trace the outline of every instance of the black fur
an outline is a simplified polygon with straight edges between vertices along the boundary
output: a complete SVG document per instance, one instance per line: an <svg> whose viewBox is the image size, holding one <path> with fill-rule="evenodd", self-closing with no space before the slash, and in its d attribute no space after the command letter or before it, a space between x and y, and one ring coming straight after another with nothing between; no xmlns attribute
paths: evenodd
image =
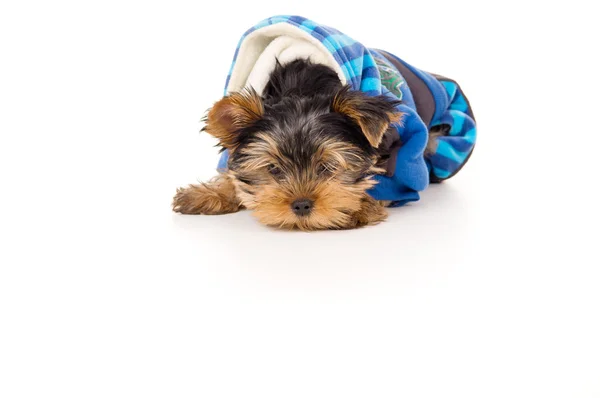
<svg viewBox="0 0 600 398"><path fill-rule="evenodd" d="M365 172L371 165L371 160L378 150L372 146L357 123L346 115L332 111L332 105L335 97L339 94L360 96L363 104L365 111L373 120L386 117L386 111L392 111L397 103L384 97L367 97L361 92L348 92L348 87L344 87L335 72L327 66L314 64L307 60L297 60L282 66L278 62L263 92L262 98L265 110L263 117L258 121L238 131L238 149L231 154L228 166L234 171L244 160L245 156L239 149L257 140L256 133L268 133L278 144L278 148L284 157L281 162L297 169L305 169L310 166L316 149L324 140L332 138L349 143L356 147L357 154L364 158Z"/></svg>
<svg viewBox="0 0 600 398"><path fill-rule="evenodd" d="M271 105L279 102L286 97L311 97L321 94L335 93L341 89L342 85L336 73L330 68L324 65L314 64L306 60L296 60L283 66L278 61L263 92L263 96L265 103Z"/></svg>

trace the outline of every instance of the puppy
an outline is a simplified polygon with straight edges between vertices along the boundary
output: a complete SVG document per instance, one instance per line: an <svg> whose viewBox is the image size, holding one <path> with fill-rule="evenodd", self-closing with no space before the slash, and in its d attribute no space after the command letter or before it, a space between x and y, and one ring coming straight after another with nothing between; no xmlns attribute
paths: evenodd
<svg viewBox="0 0 600 398"><path fill-rule="evenodd" d="M385 203L374 200L366 191L376 184L372 176L386 172L381 166L388 154L378 149L387 130L402 120L402 115L397 109L398 101L382 95L371 97L343 85L335 72L329 67L304 60L296 60L284 65L277 63L261 96L251 89L232 93L218 101L207 113L203 130L218 139L220 147L229 151L227 170L207 182L178 189L173 201L173 211L185 214L206 214L210 215L232 213L244 208L250 209L260 222L272 226L289 229L313 230L326 229L348 229L379 223L387 217Z"/></svg>

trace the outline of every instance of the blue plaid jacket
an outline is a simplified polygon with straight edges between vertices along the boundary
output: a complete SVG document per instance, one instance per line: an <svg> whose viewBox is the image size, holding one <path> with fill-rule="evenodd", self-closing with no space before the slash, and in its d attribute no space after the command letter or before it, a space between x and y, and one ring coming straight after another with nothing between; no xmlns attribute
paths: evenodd
<svg viewBox="0 0 600 398"><path fill-rule="evenodd" d="M392 201L391 206L399 206L419 199L418 192L424 190L430 182L439 182L455 175L467 161L473 149L476 138L476 124L470 105L458 84L452 80L441 76L424 72L408 64L389 52L365 47L348 36L334 29L298 16L275 16L262 21L244 33L237 47L225 87L227 94L232 72L237 62L240 46L251 33L275 24L288 24L307 33L324 45L341 68L348 84L355 90L360 90L369 95L388 95L402 101L398 108L404 115L402 123L394 126L402 144L395 154L393 170L383 175L376 176L378 184L368 192L375 199ZM438 141L432 147L436 151L425 155L429 128L445 124L447 133L433 138ZM228 152L224 151L218 165L219 171L227 168Z"/></svg>

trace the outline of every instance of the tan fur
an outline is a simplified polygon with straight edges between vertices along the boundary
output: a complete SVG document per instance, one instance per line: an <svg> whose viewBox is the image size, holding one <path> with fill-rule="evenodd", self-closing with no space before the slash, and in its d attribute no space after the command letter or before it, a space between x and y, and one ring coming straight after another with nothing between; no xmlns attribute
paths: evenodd
<svg viewBox="0 0 600 398"><path fill-rule="evenodd" d="M270 163L274 162L282 158L282 156L275 141L268 135L258 133L257 137L261 139L250 144L241 150L240 153L249 155L249 159L244 163L243 168L247 170L257 170L265 167Z"/></svg>
<svg viewBox="0 0 600 398"><path fill-rule="evenodd" d="M362 213L365 204L366 190L376 184L371 180L367 180L360 183L348 185L334 177L323 180L299 177L296 181L284 185L273 183L265 185L252 196L242 192L240 196L242 203L254 212L259 221L265 224L281 228L306 230L325 229L339 229L352 228L365 222L366 218L362 216L354 216ZM307 217L297 217L293 212L290 206L292 202L299 198L307 198L314 201L313 211Z"/></svg>
<svg viewBox="0 0 600 398"><path fill-rule="evenodd" d="M214 104L207 114L205 131L217 138L222 146L231 149L235 148L236 142L235 131L257 120L263 115L264 111L262 100L254 90L249 89L241 92L235 92L223 98Z"/></svg>
<svg viewBox="0 0 600 398"><path fill-rule="evenodd" d="M355 152L356 150L354 146L348 143L332 140L327 140L322 144L321 151L314 155L320 158L323 163L331 166L332 171L338 168L344 169L353 167L352 158L356 158L356 160L360 161L359 155ZM362 164L358 165L362 167Z"/></svg>
<svg viewBox="0 0 600 398"><path fill-rule="evenodd" d="M370 225L374 225L384 221L387 217L387 212L381 202L375 200L369 196L365 196L362 201L360 210L352 215L352 222L348 226L348 228L355 228Z"/></svg>
<svg viewBox="0 0 600 398"><path fill-rule="evenodd" d="M387 113L388 121L382 120L377 123L366 115L362 114L360 106L361 102L361 97L357 96L348 96L346 90L336 96L333 102L332 109L336 112L344 114L351 118L359 125L365 136L371 145L376 148L380 145L384 135L391 123L396 123L400 121L403 115L401 112Z"/></svg>
<svg viewBox="0 0 600 398"><path fill-rule="evenodd" d="M190 185L185 188L179 188L173 200L173 210L185 214L200 214L213 215L237 212L242 206L236 194L234 185L230 177L225 174L220 174L207 183L203 183L196 185Z"/></svg>

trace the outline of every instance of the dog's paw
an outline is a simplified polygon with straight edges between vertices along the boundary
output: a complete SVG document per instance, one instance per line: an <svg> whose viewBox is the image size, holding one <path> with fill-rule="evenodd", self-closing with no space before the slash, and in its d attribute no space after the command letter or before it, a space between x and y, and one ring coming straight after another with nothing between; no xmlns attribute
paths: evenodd
<svg viewBox="0 0 600 398"><path fill-rule="evenodd" d="M351 223L348 226L349 229L354 228L358 228L369 225L374 225L379 223L385 220L388 215L386 210L381 204L374 200L370 198L363 200L363 202L360 210L352 215Z"/></svg>
<svg viewBox="0 0 600 398"><path fill-rule="evenodd" d="M222 184L210 183L208 184L194 185L184 188L178 188L173 200L172 206L173 211L185 214L198 214L213 215L231 213L239 210L240 206L235 197L231 195L231 191Z"/></svg>
<svg viewBox="0 0 600 398"><path fill-rule="evenodd" d="M172 206L174 212L178 212L184 214L202 214L202 202L191 186L187 188L178 188L176 193L173 199Z"/></svg>

